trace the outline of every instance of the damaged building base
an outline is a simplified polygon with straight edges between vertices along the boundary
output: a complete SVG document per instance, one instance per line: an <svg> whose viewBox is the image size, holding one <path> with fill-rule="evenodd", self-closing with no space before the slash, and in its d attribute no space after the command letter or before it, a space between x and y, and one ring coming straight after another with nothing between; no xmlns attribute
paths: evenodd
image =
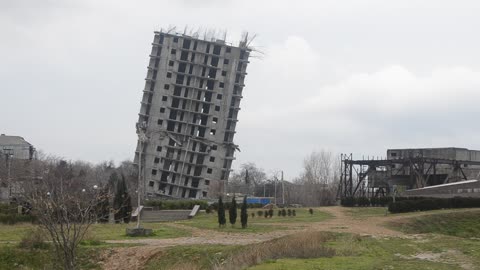
<svg viewBox="0 0 480 270"><path fill-rule="evenodd" d="M379 159L370 159L354 160L351 155L342 155L341 168L341 180L337 195L338 198L360 196L373 197L391 195L394 190L399 194L403 194L407 195L411 193L409 190L415 189L420 190L414 194L419 195L424 191L429 194L430 189L422 189L426 187L449 184L467 180L478 179L480 175L480 151L470 150L463 148L424 148L420 149L393 149L387 150L387 158ZM449 192L450 196L455 196L455 192Z"/></svg>

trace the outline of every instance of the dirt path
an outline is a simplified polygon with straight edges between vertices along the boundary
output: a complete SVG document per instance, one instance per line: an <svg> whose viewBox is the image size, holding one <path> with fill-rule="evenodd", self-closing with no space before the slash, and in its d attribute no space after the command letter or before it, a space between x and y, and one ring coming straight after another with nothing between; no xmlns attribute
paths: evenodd
<svg viewBox="0 0 480 270"><path fill-rule="evenodd" d="M303 231L307 230L344 232L381 237L406 237L404 233L392 230L384 227L385 223L392 221L406 220L411 217L432 214L427 212L414 213L403 215L395 215L363 217L355 217L348 213L348 208L336 207L323 207L317 209L329 213L334 217L327 220L319 222L285 223L272 223L270 225L286 227L289 229L263 233L235 233L221 232L201 229L174 223L165 223L166 226L176 227L191 231L192 237L185 237L169 239L141 239L106 241L109 243L127 243L142 244L140 246L110 249L105 254L105 258L103 268L107 270L122 269L141 269L148 259L154 255L162 251L165 247L183 245L189 245L200 244L204 245L213 244L236 245L243 245L262 242Z"/></svg>

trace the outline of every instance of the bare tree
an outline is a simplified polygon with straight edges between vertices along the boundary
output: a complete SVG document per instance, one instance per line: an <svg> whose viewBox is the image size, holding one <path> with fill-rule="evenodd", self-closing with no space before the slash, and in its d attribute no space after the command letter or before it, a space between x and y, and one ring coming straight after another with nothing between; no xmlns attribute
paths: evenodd
<svg viewBox="0 0 480 270"><path fill-rule="evenodd" d="M101 196L108 196L108 194L98 192L98 186L87 186L86 173L82 172L82 168L77 167L73 164L56 158L50 158L42 163L36 178L38 180L36 186L25 187L25 196L27 201L31 204L33 213L36 215L40 226L48 233L49 237L53 244L56 256L62 264L63 269L71 270L77 268L77 248L89 229L91 224L95 222L97 218L97 206Z"/></svg>
<svg viewBox="0 0 480 270"><path fill-rule="evenodd" d="M256 193L257 189L262 186L265 181L267 180L267 176L263 169L258 167L255 163L250 162L248 163L241 164L240 169L235 171L230 177L228 184L228 192L234 192L246 194L251 194Z"/></svg>
<svg viewBox="0 0 480 270"><path fill-rule="evenodd" d="M295 201L309 206L324 205L330 205L335 203L336 187L338 180L338 160L331 152L322 150L320 151L310 153L304 160L303 173L296 179L297 191L292 191L295 197Z"/></svg>

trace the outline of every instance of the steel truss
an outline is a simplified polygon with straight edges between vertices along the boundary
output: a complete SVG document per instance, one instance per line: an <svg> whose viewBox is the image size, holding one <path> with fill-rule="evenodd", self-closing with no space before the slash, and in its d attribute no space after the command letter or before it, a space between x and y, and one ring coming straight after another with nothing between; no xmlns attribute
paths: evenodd
<svg viewBox="0 0 480 270"><path fill-rule="evenodd" d="M372 172L376 171L385 172L384 180L392 179L392 177L400 175L407 175L414 188L421 188L427 186L428 181L437 175L437 169L439 165L450 165L450 169L446 178L441 184L463 180L467 180L467 177L462 168L471 165L475 165L480 166L480 161L472 161L432 158L422 157L423 156L388 159L371 159L353 160L352 154L341 154L341 177L337 193L337 198L362 196L371 197L384 196L390 194L390 188L386 181L384 185L368 186L366 182L367 176ZM392 168L395 168L395 174Z"/></svg>

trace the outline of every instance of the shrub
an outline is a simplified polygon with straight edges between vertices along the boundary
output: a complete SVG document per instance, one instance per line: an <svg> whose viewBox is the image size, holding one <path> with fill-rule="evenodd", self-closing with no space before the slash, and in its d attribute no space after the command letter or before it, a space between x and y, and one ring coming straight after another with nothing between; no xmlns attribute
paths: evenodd
<svg viewBox="0 0 480 270"><path fill-rule="evenodd" d="M357 205L362 207L369 206L370 206L370 200L366 197L358 197L360 198L356 198L357 204Z"/></svg>
<svg viewBox="0 0 480 270"><path fill-rule="evenodd" d="M218 206L218 219L219 227L221 227L225 226L226 222L225 213L224 205L223 204L222 197L219 197Z"/></svg>
<svg viewBox="0 0 480 270"><path fill-rule="evenodd" d="M290 209L287 210L287 215L290 217L292 214L292 210Z"/></svg>
<svg viewBox="0 0 480 270"><path fill-rule="evenodd" d="M262 210L258 210L257 212L257 216L260 217L262 217L264 212Z"/></svg>
<svg viewBox="0 0 480 270"><path fill-rule="evenodd" d="M31 230L26 233L22 238L19 243L19 247L23 249L48 249L49 245L45 241L45 233L39 229L35 229L37 230Z"/></svg>
<svg viewBox="0 0 480 270"><path fill-rule="evenodd" d="M191 210L196 205L200 205L200 209L205 210L209 207L207 201L201 200L150 200L145 202L145 205L151 207L157 208L159 210ZM218 203L211 204L213 209L218 209ZM225 203L224 206L228 206Z"/></svg>
<svg viewBox="0 0 480 270"><path fill-rule="evenodd" d="M280 218L282 216L282 212L279 208L277 216L278 215Z"/></svg>
<svg viewBox="0 0 480 270"><path fill-rule="evenodd" d="M345 207L351 207L355 206L355 202L353 197L346 197L341 199L341 205Z"/></svg>
<svg viewBox="0 0 480 270"><path fill-rule="evenodd" d="M32 223L36 221L36 217L32 215L11 214L10 214L0 214L0 223L5 224L12 225L18 223L27 222Z"/></svg>
<svg viewBox="0 0 480 270"><path fill-rule="evenodd" d="M266 219L269 215L267 210L265 210L264 212L264 216Z"/></svg>
<svg viewBox="0 0 480 270"><path fill-rule="evenodd" d="M286 215L286 210L284 209L280 210L282 211L282 217L285 217Z"/></svg>
<svg viewBox="0 0 480 270"><path fill-rule="evenodd" d="M311 208L310 207L309 212L312 216L313 214L313 209Z"/></svg>
<svg viewBox="0 0 480 270"><path fill-rule="evenodd" d="M294 208L292 211L292 214L295 218L296 214L296 210Z"/></svg>
<svg viewBox="0 0 480 270"><path fill-rule="evenodd" d="M273 209L269 209L268 212L269 217L272 218L273 217L274 211Z"/></svg>
<svg viewBox="0 0 480 270"><path fill-rule="evenodd" d="M442 209L453 208L463 208L480 207L480 198L457 197L451 198L425 198L417 197L409 200L404 198L402 198L394 203L393 202L389 203L388 208L389 212L394 213L401 213L417 211L422 211Z"/></svg>
<svg viewBox="0 0 480 270"><path fill-rule="evenodd" d="M229 221L233 228L234 224L235 225L237 217L237 206L235 196L233 196L232 201L229 208Z"/></svg>
<svg viewBox="0 0 480 270"><path fill-rule="evenodd" d="M255 218L255 213L253 211L251 214L252 219L253 218Z"/></svg>
<svg viewBox="0 0 480 270"><path fill-rule="evenodd" d="M247 202L247 196L245 196L243 202L241 209L241 221L242 227L243 229L247 227L248 217L247 208L248 206L246 202Z"/></svg>

